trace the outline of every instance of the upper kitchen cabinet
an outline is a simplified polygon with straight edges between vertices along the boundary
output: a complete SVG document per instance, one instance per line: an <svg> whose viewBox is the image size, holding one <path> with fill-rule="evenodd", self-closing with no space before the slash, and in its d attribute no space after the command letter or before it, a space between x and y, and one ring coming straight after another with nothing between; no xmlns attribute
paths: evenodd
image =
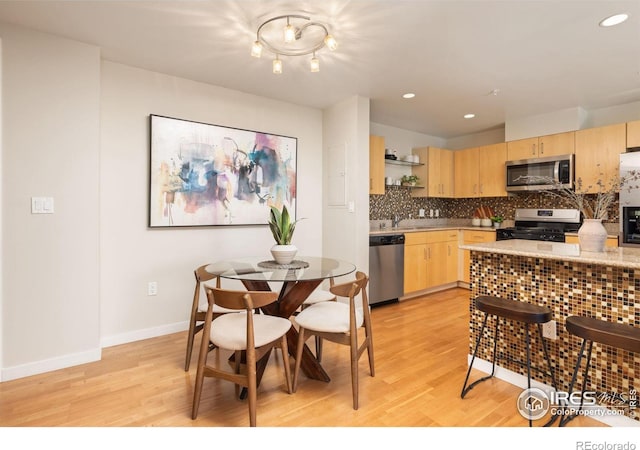
<svg viewBox="0 0 640 450"><path fill-rule="evenodd" d="M456 198L470 198L479 196L479 149L475 147L454 152L454 167L455 171L454 180L454 190Z"/></svg>
<svg viewBox="0 0 640 450"><path fill-rule="evenodd" d="M462 150L454 152L455 174L455 198L484 197L498 197L507 195L505 188L506 181L505 166L507 155L507 147L505 143L500 143Z"/></svg>
<svg viewBox="0 0 640 450"><path fill-rule="evenodd" d="M385 163L384 159L385 155L385 142L384 137L370 135L369 173L370 181L369 190L369 194L380 195L385 195L385 190L384 182L385 174Z"/></svg>
<svg viewBox="0 0 640 450"><path fill-rule="evenodd" d="M627 123L626 138L626 148L640 148L640 120Z"/></svg>
<svg viewBox="0 0 640 450"><path fill-rule="evenodd" d="M479 193L481 197L494 197L507 196L506 187L506 180L505 163L507 159L507 143L498 143L479 147Z"/></svg>
<svg viewBox="0 0 640 450"><path fill-rule="evenodd" d="M412 174L417 175L419 179L419 183L425 185L427 189L417 189L412 191L411 195L414 197L429 197L454 198L454 152L450 150L434 147L414 148L412 153L418 155L421 161L426 161L426 166L418 166L412 168Z"/></svg>
<svg viewBox="0 0 640 450"><path fill-rule="evenodd" d="M507 142L507 160L511 161L524 159L569 154L573 154L575 147L575 131L567 132L513 141Z"/></svg>
<svg viewBox="0 0 640 450"><path fill-rule="evenodd" d="M626 123L575 131L575 170L576 190L585 193L598 193L598 181L604 182L606 188L608 183L618 177L620 153L624 153L626 149Z"/></svg>

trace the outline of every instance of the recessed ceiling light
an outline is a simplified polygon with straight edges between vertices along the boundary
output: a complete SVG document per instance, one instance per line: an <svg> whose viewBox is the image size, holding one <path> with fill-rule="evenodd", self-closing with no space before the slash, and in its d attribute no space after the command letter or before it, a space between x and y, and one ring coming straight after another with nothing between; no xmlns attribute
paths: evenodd
<svg viewBox="0 0 640 450"><path fill-rule="evenodd" d="M401 96L406 99L410 99L415 97L415 94L413 93L406 93Z"/></svg>
<svg viewBox="0 0 640 450"><path fill-rule="evenodd" d="M467 114L466 113L463 117L466 119L470 119L475 117L475 114L471 113Z"/></svg>
<svg viewBox="0 0 640 450"><path fill-rule="evenodd" d="M622 23L628 19L628 14L624 13L619 14L613 15L602 20L599 24L602 27L608 27L617 25Z"/></svg>

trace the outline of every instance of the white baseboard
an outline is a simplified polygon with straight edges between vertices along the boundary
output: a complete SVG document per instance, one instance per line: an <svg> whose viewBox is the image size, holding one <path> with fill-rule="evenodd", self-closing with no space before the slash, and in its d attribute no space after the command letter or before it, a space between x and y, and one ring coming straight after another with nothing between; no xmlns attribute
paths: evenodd
<svg viewBox="0 0 640 450"><path fill-rule="evenodd" d="M0 374L0 381L8 381L70 367L91 362L97 361L101 359L101 349L93 349L87 351L39 361L13 367L3 368Z"/></svg>
<svg viewBox="0 0 640 450"><path fill-rule="evenodd" d="M0 372L0 382L7 381L53 371L91 362L99 361L101 358L101 349L109 347L184 331L188 329L188 321L184 321L178 323L170 324L102 338L101 341L101 348L91 350L84 352L38 361L14 367L3 368Z"/></svg>
<svg viewBox="0 0 640 450"><path fill-rule="evenodd" d="M603 415L595 414L588 417L612 427L640 427L640 422L626 416L610 415ZM527 389L527 377L523 375L514 372L508 369L496 365L494 376L497 378L523 389ZM492 362L488 361L476 357L473 368L481 371L487 374L491 374ZM531 379L531 385L546 392L553 390L553 387ZM605 406L597 406L592 408L600 410L606 410ZM468 355L468 364L471 364L472 355ZM470 384L475 380L469 379ZM516 399L513 400L515 405Z"/></svg>
<svg viewBox="0 0 640 450"><path fill-rule="evenodd" d="M177 322L179 323L168 324L156 327L144 329L101 338L101 347L105 348L151 338L157 337L188 330L189 326L189 321Z"/></svg>

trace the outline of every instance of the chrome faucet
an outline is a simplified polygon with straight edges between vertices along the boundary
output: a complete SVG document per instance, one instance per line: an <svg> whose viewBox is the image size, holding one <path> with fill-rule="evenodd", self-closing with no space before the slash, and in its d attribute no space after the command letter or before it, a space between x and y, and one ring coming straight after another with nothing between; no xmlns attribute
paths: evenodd
<svg viewBox="0 0 640 450"><path fill-rule="evenodd" d="M400 220L399 216L396 214L395 214L392 220L392 226L393 228L397 228L399 224Z"/></svg>

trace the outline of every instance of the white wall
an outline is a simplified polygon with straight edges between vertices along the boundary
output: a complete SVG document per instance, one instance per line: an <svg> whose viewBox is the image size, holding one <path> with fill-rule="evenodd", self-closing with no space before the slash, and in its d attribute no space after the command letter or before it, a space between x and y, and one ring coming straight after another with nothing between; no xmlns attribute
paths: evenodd
<svg viewBox="0 0 640 450"><path fill-rule="evenodd" d="M187 229L147 229L148 190L149 114L158 114L208 123L298 137L297 215L306 219L297 226L294 241L302 254L321 254L322 250L322 144L322 111L302 107L100 60L99 48L4 24L0 28L2 43L2 188L2 324L2 381L99 359L101 347L186 329L194 283L193 271L197 265L229 257L262 254L268 259L273 240L267 226L191 228ZM31 196L54 196L55 215L30 215ZM158 281L158 296L147 297L147 281Z"/></svg>
<svg viewBox="0 0 640 450"><path fill-rule="evenodd" d="M99 122L100 52L96 47L2 24L0 31L3 46L2 59L2 127L3 131L2 150L2 284L3 380L100 358L99 290L98 286L99 234ZM30 199L34 196L54 197L55 214L30 214Z"/></svg>
<svg viewBox="0 0 640 450"><path fill-rule="evenodd" d="M605 126L625 122L640 120L640 101L620 105L588 111L585 128L589 128Z"/></svg>
<svg viewBox="0 0 640 450"><path fill-rule="evenodd" d="M297 137L298 147L297 161L298 179L297 216L307 218L298 224L294 238L300 254L316 255L322 252L322 192L318 188L322 180L322 116L321 111L280 102L217 87L104 61L102 74L101 185L101 322L103 345L110 345L185 329L193 287L193 271L198 265L227 258L262 254L270 258L269 249L274 243L267 225L176 229L147 229L149 131L148 114L156 114L207 123ZM147 296L148 281L158 281L158 296Z"/></svg>
<svg viewBox="0 0 640 450"><path fill-rule="evenodd" d="M369 200L368 196L369 162L369 99L354 96L324 111L323 115L324 167L324 218L323 235L327 237L323 241L323 255L337 258L352 262L356 265L357 269L368 273ZM340 204L332 201L331 188L344 181L344 202ZM345 180L340 180L339 172L341 168ZM353 207L351 212L349 206L350 202Z"/></svg>

